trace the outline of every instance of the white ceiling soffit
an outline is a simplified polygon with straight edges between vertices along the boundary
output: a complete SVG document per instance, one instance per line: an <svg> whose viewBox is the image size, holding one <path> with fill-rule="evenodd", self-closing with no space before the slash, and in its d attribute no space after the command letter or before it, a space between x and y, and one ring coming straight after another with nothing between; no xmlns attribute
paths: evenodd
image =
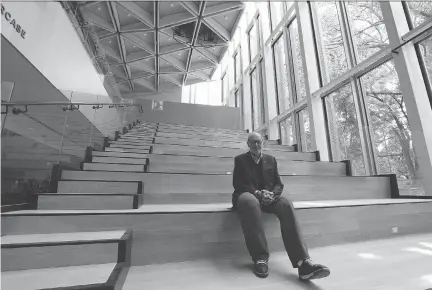
<svg viewBox="0 0 432 290"><path fill-rule="evenodd" d="M75 17L81 19L81 25L91 30L99 45L99 55L98 60L103 59L109 66L120 92L124 95L131 93L149 93L168 90L185 85L198 83L209 80L217 65L221 60L245 7L241 1L218 2L194 1L174 1L170 2L146 1L113 1L109 2L101 1L83 1L77 2L69 1L70 7L74 7Z"/></svg>

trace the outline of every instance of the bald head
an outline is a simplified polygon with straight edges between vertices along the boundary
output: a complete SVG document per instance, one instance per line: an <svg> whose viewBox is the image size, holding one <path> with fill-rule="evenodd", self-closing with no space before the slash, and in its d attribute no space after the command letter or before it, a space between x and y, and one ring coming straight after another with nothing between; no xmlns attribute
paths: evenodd
<svg viewBox="0 0 432 290"><path fill-rule="evenodd" d="M261 154L262 142L263 141L262 138L261 134L254 132L249 134L247 144L249 148L251 153L257 156L258 156Z"/></svg>

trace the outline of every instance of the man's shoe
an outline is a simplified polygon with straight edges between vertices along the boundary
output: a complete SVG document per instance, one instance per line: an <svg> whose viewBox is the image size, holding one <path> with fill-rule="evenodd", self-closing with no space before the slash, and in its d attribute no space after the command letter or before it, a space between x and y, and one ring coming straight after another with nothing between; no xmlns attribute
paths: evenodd
<svg viewBox="0 0 432 290"><path fill-rule="evenodd" d="M308 280L324 278L330 275L330 270L326 267L322 265L318 264L314 264L311 259L306 259L298 269L299 276L300 280Z"/></svg>
<svg viewBox="0 0 432 290"><path fill-rule="evenodd" d="M261 278L265 278L267 277L269 273L268 266L268 262L265 260L259 260L255 262L254 268L254 272L256 276Z"/></svg>

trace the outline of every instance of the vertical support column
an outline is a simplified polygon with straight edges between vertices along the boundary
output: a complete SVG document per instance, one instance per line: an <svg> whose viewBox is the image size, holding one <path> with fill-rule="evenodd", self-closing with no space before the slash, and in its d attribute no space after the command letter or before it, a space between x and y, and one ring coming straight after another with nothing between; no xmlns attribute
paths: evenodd
<svg viewBox="0 0 432 290"><path fill-rule="evenodd" d="M252 129L252 108L251 89L250 76L249 72L244 73L250 62L249 59L249 54L248 49L249 49L247 32L241 35L241 44L242 54L241 52L242 62L241 61L242 66L241 69L243 77L242 76L243 96L243 111L244 113L243 117L243 121L244 129L248 129L251 133Z"/></svg>
<svg viewBox="0 0 432 290"><path fill-rule="evenodd" d="M276 118L278 114L277 107L276 89L274 80L275 78L275 69L273 63L273 57L271 43L266 46L265 41L271 33L270 28L270 21L268 13L260 13L261 23L261 28L263 39L262 43L263 47L263 62L264 66L263 68L266 86L264 91L267 111L266 114L267 132L269 140L276 140L280 138L279 133L278 127L278 123L274 121L270 122L271 120ZM263 11L267 11L264 6L269 4L267 2L263 2L260 8Z"/></svg>
<svg viewBox="0 0 432 290"><path fill-rule="evenodd" d="M418 60L415 49L414 44L411 42L404 45L393 54L394 63L399 77L401 91L403 95L410 126L412 133L412 139L418 163L417 180L421 181L426 193L432 194L432 130L429 128L432 123L432 112L425 83ZM390 44L393 48L401 43L401 36L409 32L408 22L404 21L400 21L400 19L405 19L405 13L401 2L382 2L380 3L389 38Z"/></svg>
<svg viewBox="0 0 432 290"><path fill-rule="evenodd" d="M321 98L316 97L312 97L311 92L314 92L320 88L319 66L316 55L317 55L314 39L313 30L313 25L308 2L296 2L296 13L298 20L300 39L302 50L303 63L306 81L307 99L310 120L313 150L318 150L322 161L329 161L329 153L328 142L327 142L324 112Z"/></svg>

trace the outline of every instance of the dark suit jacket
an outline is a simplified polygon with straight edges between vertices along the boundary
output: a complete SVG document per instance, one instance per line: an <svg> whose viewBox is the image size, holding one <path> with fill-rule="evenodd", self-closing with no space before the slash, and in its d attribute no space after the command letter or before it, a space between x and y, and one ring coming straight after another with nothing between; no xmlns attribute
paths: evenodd
<svg viewBox="0 0 432 290"><path fill-rule="evenodd" d="M237 199L241 193L246 192L254 193L258 189L258 181L253 179L252 167L254 164L250 151L246 153L242 154L235 157L235 162L233 176L233 183L234 191L232 200L234 209L236 207ZM263 167L263 172L265 183L265 189L274 193L276 197L280 196L282 193L284 185L282 183L278 171L276 159L272 155L262 154L261 164Z"/></svg>

